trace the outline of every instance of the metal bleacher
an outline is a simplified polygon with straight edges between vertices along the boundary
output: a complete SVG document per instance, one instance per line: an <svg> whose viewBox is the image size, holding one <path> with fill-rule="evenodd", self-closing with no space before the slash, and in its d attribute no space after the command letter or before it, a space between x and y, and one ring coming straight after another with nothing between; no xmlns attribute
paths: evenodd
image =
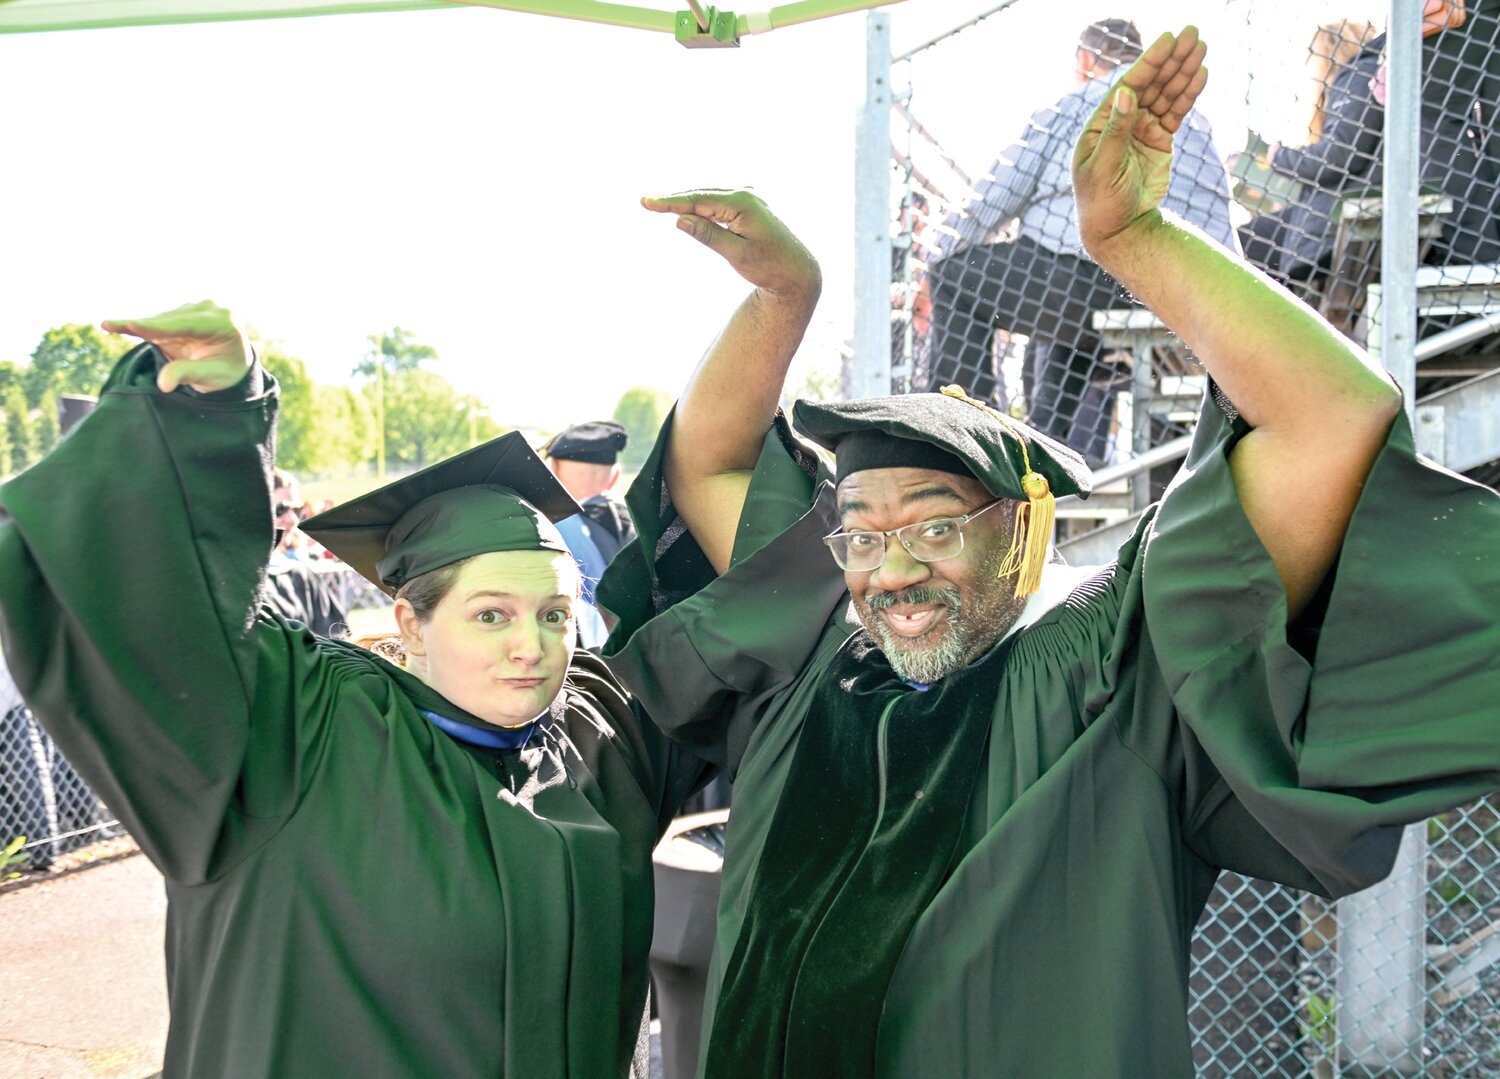
<svg viewBox="0 0 1500 1079"><path fill-rule="evenodd" d="M1500 460L1500 264L1425 266L1416 271L1419 341L1416 347L1418 386L1414 431L1417 449L1459 472L1488 469L1478 477L1493 484ZM1183 346L1169 328L1144 308L1119 308L1096 313L1093 324L1108 348L1130 354L1131 379L1118 401L1120 428L1130 431L1128 458L1096 473L1096 494L1087 501L1064 499L1059 501L1058 518L1068 523L1069 534L1057 544L1069 560L1084 564L1108 560L1152 498L1152 471L1185 457L1190 438L1185 435L1154 441L1155 419L1179 420L1195 412L1207 388L1207 377L1184 353ZM1364 300L1353 307L1360 333L1375 360L1380 361L1383 305L1382 284L1369 280L1364 286ZM1378 228L1378 209L1363 197L1352 216L1358 226L1339 250L1347 254L1362 246L1364 261L1372 259L1368 240L1372 219ZM1423 217L1435 221L1447 208L1443 200L1424 201ZM1431 225L1424 222L1421 235L1432 235Z"/></svg>

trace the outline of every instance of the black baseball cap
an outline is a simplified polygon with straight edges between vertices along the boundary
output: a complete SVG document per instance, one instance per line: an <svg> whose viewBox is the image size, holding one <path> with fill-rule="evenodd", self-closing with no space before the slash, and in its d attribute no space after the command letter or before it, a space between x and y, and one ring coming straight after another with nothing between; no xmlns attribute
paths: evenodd
<svg viewBox="0 0 1500 1079"><path fill-rule="evenodd" d="M603 464L614 464L617 456L627 445L628 434L624 426L614 421L588 421L565 428L545 444L542 451L548 458Z"/></svg>

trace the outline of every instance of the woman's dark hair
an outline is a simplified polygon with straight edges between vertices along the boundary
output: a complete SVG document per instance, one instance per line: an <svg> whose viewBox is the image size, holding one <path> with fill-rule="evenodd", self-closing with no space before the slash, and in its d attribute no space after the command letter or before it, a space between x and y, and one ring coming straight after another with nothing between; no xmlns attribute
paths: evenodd
<svg viewBox="0 0 1500 1079"><path fill-rule="evenodd" d="M438 568L413 578L402 585L395 595L397 599L406 599L420 619L425 622L452 588L464 565L471 561L471 557Z"/></svg>

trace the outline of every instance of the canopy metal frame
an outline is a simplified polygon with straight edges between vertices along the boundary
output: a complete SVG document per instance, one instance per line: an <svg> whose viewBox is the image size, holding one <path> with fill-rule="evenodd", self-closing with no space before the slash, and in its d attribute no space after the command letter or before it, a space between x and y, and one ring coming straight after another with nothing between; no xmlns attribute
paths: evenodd
<svg viewBox="0 0 1500 1079"><path fill-rule="evenodd" d="M486 7L671 34L685 47L736 47L743 37L904 0L796 0L757 12L741 13L717 9L698 0L687 0L687 10L670 10L598 0L87 0L0 0L0 33L16 33L249 20L342 14Z"/></svg>

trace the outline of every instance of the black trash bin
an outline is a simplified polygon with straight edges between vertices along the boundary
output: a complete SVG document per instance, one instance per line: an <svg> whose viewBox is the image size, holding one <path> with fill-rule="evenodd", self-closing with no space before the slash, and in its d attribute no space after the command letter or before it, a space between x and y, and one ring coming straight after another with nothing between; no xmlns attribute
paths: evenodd
<svg viewBox="0 0 1500 1079"><path fill-rule="evenodd" d="M663 1079L692 1079L696 1071L701 1033L701 1022L709 961L715 939L715 924L728 809L722 809L676 818L656 848L653 856L656 899L654 930L650 961L660 1017Z"/></svg>

